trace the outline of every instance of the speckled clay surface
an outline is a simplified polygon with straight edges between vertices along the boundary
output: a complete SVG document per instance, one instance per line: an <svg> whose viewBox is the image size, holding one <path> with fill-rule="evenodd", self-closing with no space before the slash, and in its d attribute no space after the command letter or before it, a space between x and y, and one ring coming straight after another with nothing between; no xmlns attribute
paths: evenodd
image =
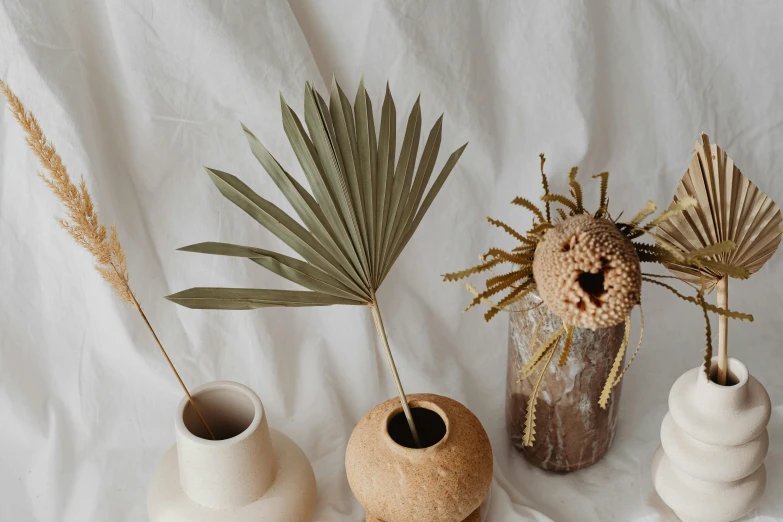
<svg viewBox="0 0 783 522"><path fill-rule="evenodd" d="M531 448L522 445L526 412L534 378L518 382L520 369L530 358L531 338L535 325L540 322L538 338L544 340L562 325L561 320L542 305L532 310L510 313L507 376L506 413L507 429L513 444L529 462L545 470L565 472L578 470L596 463L608 450L613 442L617 428L622 381L614 388L606 410L600 408L598 401L612 364L621 344L624 331L623 325L593 331L576 327L568 363L561 367L554 363L547 367L536 410L536 440ZM536 295L530 294L517 305L517 310L527 310L539 304L542 300Z"/></svg>
<svg viewBox="0 0 783 522"><path fill-rule="evenodd" d="M492 479L492 452L488 437L477 417L457 401L433 394L414 394L407 397L412 408L425 408L437 412L446 423L446 435L435 445L422 449L411 449L399 445L387 434L388 421L401 411L400 401L396 397L372 409L356 426L349 441L346 454L346 469L350 486L356 498L367 511L367 521L398 522L426 521L431 522L476 522L480 521L478 509L488 494Z"/></svg>
<svg viewBox="0 0 783 522"><path fill-rule="evenodd" d="M481 522L480 510L478 509L465 519L461 522ZM385 522L373 517L367 514L365 522Z"/></svg>
<svg viewBox="0 0 783 522"><path fill-rule="evenodd" d="M654 485L659 495L684 522L729 522L739 519L754 509L764 492L766 485L766 471L763 462L769 447L767 428L771 412L770 398L760 382L748 374L747 368L737 359L729 359L729 375L735 377L735 385L721 386L707 379L701 367L692 369L677 380L669 395L669 412L662 423L661 444L653 459L652 472ZM713 367L717 367L717 359L713 359Z"/></svg>

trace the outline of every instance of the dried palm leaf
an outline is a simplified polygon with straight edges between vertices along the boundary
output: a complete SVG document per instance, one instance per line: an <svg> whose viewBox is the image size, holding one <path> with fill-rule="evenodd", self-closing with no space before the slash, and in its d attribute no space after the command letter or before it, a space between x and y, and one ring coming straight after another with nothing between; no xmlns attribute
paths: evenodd
<svg viewBox="0 0 783 522"><path fill-rule="evenodd" d="M728 305L728 277L744 278L758 271L777 249L783 236L783 218L779 207L741 172L724 150L709 141L709 137L702 133L688 168L678 187L672 203L676 204L693 197L699 204L673 216L658 226L659 243L665 242L676 247L687 255L699 254L705 259L697 265L668 262L666 267L683 280L693 284L703 285L706 292L718 287L718 305L722 310ZM724 385L728 366L728 325L726 315L719 316L719 361L718 382ZM714 250L716 246L731 241L736 248ZM709 379L711 360L705 363L705 371Z"/></svg>
<svg viewBox="0 0 783 522"><path fill-rule="evenodd" d="M299 254L304 260L257 248L218 243L203 243L182 248L187 251L246 258L309 291L220 288L194 288L166 297L171 301L190 308L227 309L251 309L274 306L369 305L414 439L419 444L418 436L394 361L382 319L376 294L395 261L409 241L462 154L467 144L453 152L434 181L430 184L441 142L443 118L438 119L428 136L417 168L416 162L421 132L421 101L416 101L409 115L400 153L395 164L396 140L396 109L388 85L381 110L380 131L376 134L372 105L362 80L352 106L339 84L333 81L328 104L310 84L305 85L305 126L281 96L284 130L310 186L311 193L289 175L254 135L242 126L253 153L290 203L303 225L269 201L258 195L235 176L213 169L206 170L220 192ZM489 269L503 260L495 259L454 275L459 278Z"/></svg>

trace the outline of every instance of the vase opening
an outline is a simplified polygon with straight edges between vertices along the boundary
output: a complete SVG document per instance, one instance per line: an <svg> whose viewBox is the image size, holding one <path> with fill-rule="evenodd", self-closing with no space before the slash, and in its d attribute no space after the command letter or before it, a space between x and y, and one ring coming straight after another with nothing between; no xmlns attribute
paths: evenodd
<svg viewBox="0 0 783 522"><path fill-rule="evenodd" d="M440 442L447 435L447 426L442 413L429 408L424 405L411 406L411 413L420 438L422 449L434 446ZM387 427L388 434L395 443L406 448L417 449L405 416L401 409L391 414Z"/></svg>
<svg viewBox="0 0 783 522"><path fill-rule="evenodd" d="M246 395L231 388L221 388L207 389L194 395L194 399L215 436L215 440L221 441L233 438L245 432L252 424L256 414L256 409L252 400ZM204 425L189 401L183 409L182 417L185 428L193 435L199 438L207 440L212 440Z"/></svg>
<svg viewBox="0 0 783 522"><path fill-rule="evenodd" d="M743 379L742 375L738 375L735 368L730 364L727 372L725 385L720 385L718 382L718 366L716 361L711 365L710 380L711 382L720 386L730 387L738 385ZM703 370L702 372L702 379L703 377Z"/></svg>

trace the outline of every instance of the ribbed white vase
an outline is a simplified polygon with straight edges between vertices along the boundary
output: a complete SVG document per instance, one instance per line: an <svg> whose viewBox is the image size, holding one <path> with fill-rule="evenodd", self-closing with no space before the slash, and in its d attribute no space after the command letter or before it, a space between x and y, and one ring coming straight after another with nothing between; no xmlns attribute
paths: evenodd
<svg viewBox="0 0 783 522"><path fill-rule="evenodd" d="M217 439L212 441L188 400L184 398L178 408L175 423L176 444L164 456L154 473L148 489L147 505L150 522L311 522L316 501L316 485L312 467L301 449L290 439L277 431L269 429L263 406L257 395L247 387L233 382L221 381L205 384L191 392Z"/></svg>
<svg viewBox="0 0 783 522"><path fill-rule="evenodd" d="M766 487L766 471L763 462L767 454L769 442L767 428L771 413L770 398L761 383L749 374L746 366L736 359L729 359L729 385L722 386L706 378L701 367L692 369L679 378L672 388L669 397L669 411L661 426L661 444L653 459L652 472L655 488L665 503L685 522L730 522L741 518L756 507ZM712 366L716 369L718 364L715 358Z"/></svg>

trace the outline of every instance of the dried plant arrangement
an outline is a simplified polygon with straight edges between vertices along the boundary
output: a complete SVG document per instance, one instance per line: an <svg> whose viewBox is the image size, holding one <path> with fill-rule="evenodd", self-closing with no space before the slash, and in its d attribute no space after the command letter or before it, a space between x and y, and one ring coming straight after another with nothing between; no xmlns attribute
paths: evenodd
<svg viewBox="0 0 783 522"><path fill-rule="evenodd" d="M420 446L418 434L394 361L377 299L377 291L412 236L463 152L467 143L452 153L427 192L439 150L442 132L442 115L429 133L417 168L416 163L421 131L421 107L418 98L410 112L399 156L395 162L396 140L396 109L387 83L378 135L375 126L372 105L362 80L352 105L340 86L333 80L328 103L308 82L304 94L304 124L281 96L283 127L312 191L305 189L275 159L250 130L242 126L253 153L294 209L303 224L254 192L236 176L214 169L206 171L221 193L301 256L305 261L261 248L211 242L196 244L180 249L185 251L245 258L307 289L306 291L232 288L193 288L168 296L171 301L187 307L199 309L243 310L277 306L368 305L371 311L414 441Z"/></svg>
<svg viewBox="0 0 783 522"><path fill-rule="evenodd" d="M724 150L709 141L709 137L702 133L694 148L693 157L673 199L673 205L687 199L695 199L698 204L660 224L657 231L657 240L660 245L672 245L688 255L706 251L710 265L694 267L675 260L666 262L665 266L678 277L709 292L717 287L717 306L722 309L728 308L728 277L743 279L758 271L776 251L783 235L783 220L779 206L744 176ZM718 319L719 331L718 336L719 346L717 384L725 385L728 371L728 315L722 313ZM704 360L704 369L709 380L711 374L712 345L708 342ZM709 252L709 245L730 242L736 245L735 249Z"/></svg>
<svg viewBox="0 0 783 522"><path fill-rule="evenodd" d="M96 269L104 280L109 284L120 299L134 307L140 315L198 416L212 439L215 437L167 353L131 288L125 254L114 225L108 227L100 222L94 203L83 178L76 185L72 180L62 159L54 147L45 136L34 115L25 108L21 101L4 82L0 79L0 89L7 99L9 109L26 134L26 141L46 172L38 175L65 207L65 218L56 218L61 226L75 241L93 256Z"/></svg>
<svg viewBox="0 0 783 522"><path fill-rule="evenodd" d="M657 206L651 201L630 220L624 221L610 216L608 208L608 171L592 176L600 181L600 198L597 210L591 213L584 207L582 187L576 178L578 170L575 166L568 175L569 195L552 193L544 170L545 156L540 154L540 169L543 188L542 207L520 196L511 202L532 212L534 217L531 228L523 234L504 222L487 217L489 223L503 230L520 243L510 251L492 247L480 259L479 265L457 272L444 275L444 281L458 281L476 274L491 272L482 291L469 284L465 285L474 297L467 310L482 303L490 307L484 316L488 322L501 311L515 312L510 306L536 291L549 311L561 318L562 326L544 341L530 349L532 356L521 369L520 379L532 378L539 371L527 408L523 445L531 447L535 439L536 403L547 368L559 353L557 364L566 365L575 327L592 329L605 328L625 323L624 337L600 396L599 405L605 410L613 389L620 381L639 352L644 334L644 318L641 305L642 281L659 285L673 292L675 296L702 307L704 314L712 312L724 317L753 320L751 316L711 305L703 299L705 288L699 288L695 296L685 295L659 279L670 277L642 271L641 263L677 264L698 273L710 270L742 277L748 273L745 269L730 262L714 258L715 254L732 252L736 246L731 240L722 238L699 249L686 251L659 237L656 245L639 240L646 235L653 235L655 228L697 205L697 199L688 196L677 199L665 210L653 218ZM630 336L632 310L639 306L641 330L636 350L627 364L622 367ZM494 272L502 266L511 266L503 273ZM537 327L532 336L532 343L537 344ZM711 342L708 323L707 342Z"/></svg>

